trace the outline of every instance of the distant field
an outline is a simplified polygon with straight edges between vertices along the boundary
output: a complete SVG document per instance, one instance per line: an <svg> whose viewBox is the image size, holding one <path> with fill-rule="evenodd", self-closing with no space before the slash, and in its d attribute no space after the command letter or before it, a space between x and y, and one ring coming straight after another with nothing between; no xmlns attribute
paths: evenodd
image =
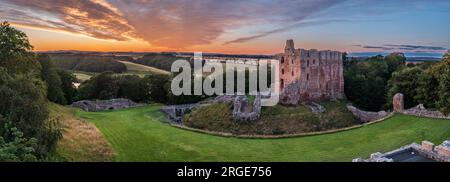
<svg viewBox="0 0 450 182"><path fill-rule="evenodd" d="M118 61L126 65L128 71L148 72L160 74L170 74L170 72L156 68L144 65L139 64L126 61Z"/></svg>
<svg viewBox="0 0 450 182"><path fill-rule="evenodd" d="M92 74L83 73L81 72L73 72L73 73L80 82L83 82L90 79L92 76Z"/></svg>
<svg viewBox="0 0 450 182"><path fill-rule="evenodd" d="M357 157L367 157L372 153L389 151L408 144L426 139L438 143L450 137L450 120L429 119L403 115L396 115L384 121L359 128L336 133L301 137L277 139L246 139L230 137L222 137L188 131L170 126L161 122L166 118L159 110L160 105L151 105L142 107L117 111L99 112L85 112L77 110L76 115L95 124L111 144L117 154L115 160L120 161L349 161Z"/></svg>

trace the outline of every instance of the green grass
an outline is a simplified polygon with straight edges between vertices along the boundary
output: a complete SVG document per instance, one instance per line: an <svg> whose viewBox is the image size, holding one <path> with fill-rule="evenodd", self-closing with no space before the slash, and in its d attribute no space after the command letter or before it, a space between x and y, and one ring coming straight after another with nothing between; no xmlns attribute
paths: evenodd
<svg viewBox="0 0 450 182"><path fill-rule="evenodd" d="M93 73L89 73L76 71L74 72L73 73L77 79L81 82L87 81L88 80L94 75Z"/></svg>
<svg viewBox="0 0 450 182"><path fill-rule="evenodd" d="M131 72L149 72L159 74L170 74L170 72L156 68L140 64L130 62L126 61L118 61L126 65L128 71Z"/></svg>
<svg viewBox="0 0 450 182"><path fill-rule="evenodd" d="M165 117L159 110L158 104L142 107L117 111L88 113L90 112L77 111L76 115L93 122L100 130L111 144L117 154L115 160L120 161L349 161L357 157L368 157L371 153L389 151L408 144L426 139L438 144L450 137L450 120L429 119L403 115L396 115L384 121L356 129L336 133L301 137L277 139L246 139L230 137L222 137L188 131L170 126L161 122Z"/></svg>

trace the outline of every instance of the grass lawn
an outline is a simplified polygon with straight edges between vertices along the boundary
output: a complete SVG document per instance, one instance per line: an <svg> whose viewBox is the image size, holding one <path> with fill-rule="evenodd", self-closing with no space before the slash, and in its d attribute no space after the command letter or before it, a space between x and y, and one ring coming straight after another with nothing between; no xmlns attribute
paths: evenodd
<svg viewBox="0 0 450 182"><path fill-rule="evenodd" d="M215 136L188 131L170 126L161 122L165 117L159 110L159 105L151 105L142 107L117 111L100 112L90 113L77 110L76 115L94 123L109 141L117 154L115 161L294 161L349 161L357 157L367 157L372 153L379 151L384 152L415 142L427 139L437 144L450 137L450 120L428 119L402 115L398 115L378 123L347 131L330 134L282 139L246 139Z"/></svg>

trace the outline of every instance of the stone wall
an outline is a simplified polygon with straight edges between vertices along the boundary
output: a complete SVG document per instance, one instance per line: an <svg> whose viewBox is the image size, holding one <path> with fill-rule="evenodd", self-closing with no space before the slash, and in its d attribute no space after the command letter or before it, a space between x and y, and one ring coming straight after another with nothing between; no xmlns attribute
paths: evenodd
<svg viewBox="0 0 450 182"><path fill-rule="evenodd" d="M402 112L401 113L409 115L412 115L416 116L433 118L440 119L450 119L450 116L444 114L438 111L430 111L426 109L423 105L424 104L420 104L412 108L405 110Z"/></svg>
<svg viewBox="0 0 450 182"><path fill-rule="evenodd" d="M120 98L119 99L101 100L93 100L95 101L87 100L83 100L75 102L70 105L73 107L77 107L82 109L85 111L94 112L98 111L111 110L121 109L133 107L140 106L140 104L138 104L128 99L124 99Z"/></svg>
<svg viewBox="0 0 450 182"><path fill-rule="evenodd" d="M349 111L353 113L353 115L357 117L363 123L380 119L385 117L389 115L389 113L385 111L374 112L366 111L361 110L353 106L349 105L348 104L347 108Z"/></svg>
<svg viewBox="0 0 450 182"><path fill-rule="evenodd" d="M403 94L399 93L398 93L394 95L393 100L393 108L394 112L410 115L424 117L440 119L450 119L450 116L438 111L430 111L425 108L423 104L420 104L414 107L404 110L404 105Z"/></svg>
<svg viewBox="0 0 450 182"><path fill-rule="evenodd" d="M280 60L280 88L281 92L280 99L281 103L286 104L296 105L307 102L340 99L344 97L344 87L343 68L342 53L335 51L319 51L314 49L310 50L300 49L295 49L294 44L292 40L288 40L286 44L285 51L284 53L276 55L276 58Z"/></svg>

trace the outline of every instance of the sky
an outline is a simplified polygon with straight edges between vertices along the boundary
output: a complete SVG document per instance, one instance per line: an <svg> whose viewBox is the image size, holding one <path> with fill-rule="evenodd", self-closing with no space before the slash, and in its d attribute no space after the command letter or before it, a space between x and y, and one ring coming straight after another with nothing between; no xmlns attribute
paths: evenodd
<svg viewBox="0 0 450 182"><path fill-rule="evenodd" d="M12 0L0 0L0 21L8 21L13 26L25 32L28 36L36 51L63 50L156 52L163 51L177 51L190 52L195 51L237 54L272 54L282 52L286 39L293 39L297 48L344 51L354 54L403 52L410 56L430 56L439 57L450 48L450 0L296 0L180 0Z"/></svg>

